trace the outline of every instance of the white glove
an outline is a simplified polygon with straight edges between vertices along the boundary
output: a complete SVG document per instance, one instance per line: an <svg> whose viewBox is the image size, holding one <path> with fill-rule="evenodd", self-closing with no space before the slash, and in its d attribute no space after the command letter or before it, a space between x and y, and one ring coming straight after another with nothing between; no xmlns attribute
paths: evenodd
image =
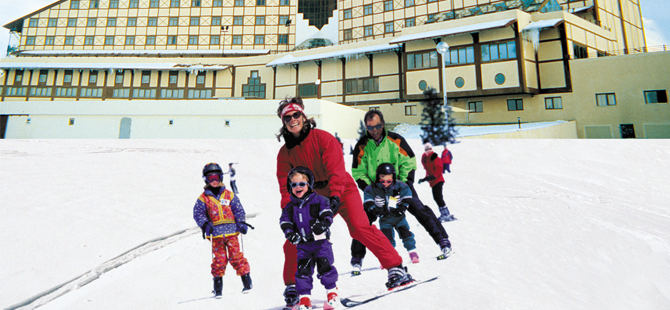
<svg viewBox="0 0 670 310"><path fill-rule="evenodd" d="M384 197L376 196L374 199L375 204L377 207L384 208L386 203L386 199Z"/></svg>

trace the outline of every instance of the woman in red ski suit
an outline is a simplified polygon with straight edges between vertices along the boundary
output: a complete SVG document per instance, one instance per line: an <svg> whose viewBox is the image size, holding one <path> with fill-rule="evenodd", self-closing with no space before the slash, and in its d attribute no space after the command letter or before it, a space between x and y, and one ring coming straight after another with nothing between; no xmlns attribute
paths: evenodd
<svg viewBox="0 0 670 310"><path fill-rule="evenodd" d="M300 97L281 101L278 111L278 116L282 119L283 125L277 138L283 137L285 141L277 156L277 178L282 198L279 206L284 207L290 200L290 196L286 181L289 171L296 166L303 166L309 168L314 173L315 181L314 189L318 194L329 198L333 213L340 214L347 223L351 237L362 242L380 261L383 268L389 270L389 281L386 285L390 288L412 282L411 277L401 265L403 260L381 231L370 224L363 207L362 201L356 184L350 174L346 171L341 144L334 136L327 132L316 128L316 122L312 119L307 119L303 112L304 106ZM297 257L296 246L287 241L284 245L285 259L283 277L287 287L284 293L288 307L297 302L297 295L292 301L297 267Z"/></svg>

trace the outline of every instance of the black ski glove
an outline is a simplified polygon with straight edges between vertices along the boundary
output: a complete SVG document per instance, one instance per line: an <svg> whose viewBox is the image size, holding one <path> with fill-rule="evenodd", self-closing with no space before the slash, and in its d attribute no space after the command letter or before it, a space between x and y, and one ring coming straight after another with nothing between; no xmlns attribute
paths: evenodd
<svg viewBox="0 0 670 310"><path fill-rule="evenodd" d="M330 202L330 207L333 213L333 216L336 215L339 209L340 205L340 197L336 196L332 196L329 198Z"/></svg>
<svg viewBox="0 0 670 310"><path fill-rule="evenodd" d="M236 222L237 227L240 232L240 233L245 234L248 232L248 228L246 224L247 223L244 223Z"/></svg>
<svg viewBox="0 0 670 310"><path fill-rule="evenodd" d="M330 225L331 224L327 221L318 221L314 223L312 227L312 232L316 235L320 235L327 231Z"/></svg>
<svg viewBox="0 0 670 310"><path fill-rule="evenodd" d="M205 239L205 236L206 234L211 235L213 234L214 230L212 223L208 221L206 221L201 227L203 239Z"/></svg>
<svg viewBox="0 0 670 310"><path fill-rule="evenodd" d="M299 243L301 239L301 236L297 233L291 230L290 230L285 233L286 240L287 239L290 243L294 244L294 245Z"/></svg>

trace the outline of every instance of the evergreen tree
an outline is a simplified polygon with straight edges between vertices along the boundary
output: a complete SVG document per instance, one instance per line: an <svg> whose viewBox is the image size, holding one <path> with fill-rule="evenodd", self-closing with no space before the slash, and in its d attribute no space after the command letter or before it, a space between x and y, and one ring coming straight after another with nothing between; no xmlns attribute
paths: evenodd
<svg viewBox="0 0 670 310"><path fill-rule="evenodd" d="M447 107L445 116L445 110L442 109L443 105L443 98L440 98L434 88L428 88L424 93L425 98L422 102L423 110L422 115L421 128L423 132L421 135L422 142L425 143L429 142L435 146L455 143L456 130L454 124L454 120L451 116L451 109Z"/></svg>
<svg viewBox="0 0 670 310"><path fill-rule="evenodd" d="M360 123L359 130L357 132L359 135L359 140L363 138L364 138L367 133L366 125L365 124L362 119L361 121L360 119Z"/></svg>

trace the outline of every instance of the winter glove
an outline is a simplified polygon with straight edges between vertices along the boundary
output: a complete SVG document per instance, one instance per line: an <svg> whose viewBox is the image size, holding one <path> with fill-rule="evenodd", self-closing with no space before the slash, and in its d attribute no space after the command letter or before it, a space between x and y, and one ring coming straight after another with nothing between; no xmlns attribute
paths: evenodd
<svg viewBox="0 0 670 310"><path fill-rule="evenodd" d="M299 243L301 239L301 236L297 233L291 230L290 230L285 233L286 240L287 239L290 243L294 244L294 245Z"/></svg>
<svg viewBox="0 0 670 310"><path fill-rule="evenodd" d="M312 225L312 232L316 235L320 235L327 231L329 226L330 226L330 223L326 222L318 221Z"/></svg>
<svg viewBox="0 0 670 310"><path fill-rule="evenodd" d="M205 235L207 234L212 235L214 231L214 229L212 223L208 221L206 221L201 227L203 239L205 239Z"/></svg>
<svg viewBox="0 0 670 310"><path fill-rule="evenodd" d="M240 232L240 233L245 234L248 232L248 228L247 225L239 222L236 222L237 227Z"/></svg>
<svg viewBox="0 0 670 310"><path fill-rule="evenodd" d="M336 196L332 196L329 198L330 202L330 207L333 213L333 217L338 212L340 205L340 197Z"/></svg>
<svg viewBox="0 0 670 310"><path fill-rule="evenodd" d="M422 184L420 183L425 182L425 178L420 179L418 180L418 184Z"/></svg>
<svg viewBox="0 0 670 310"><path fill-rule="evenodd" d="M386 199L383 197L377 196L374 198L374 202L376 206L380 208L384 208L384 207L386 203Z"/></svg>
<svg viewBox="0 0 670 310"><path fill-rule="evenodd" d="M407 210L407 206L404 204L400 204L395 208L394 213L396 216L400 216L404 215L405 211Z"/></svg>

